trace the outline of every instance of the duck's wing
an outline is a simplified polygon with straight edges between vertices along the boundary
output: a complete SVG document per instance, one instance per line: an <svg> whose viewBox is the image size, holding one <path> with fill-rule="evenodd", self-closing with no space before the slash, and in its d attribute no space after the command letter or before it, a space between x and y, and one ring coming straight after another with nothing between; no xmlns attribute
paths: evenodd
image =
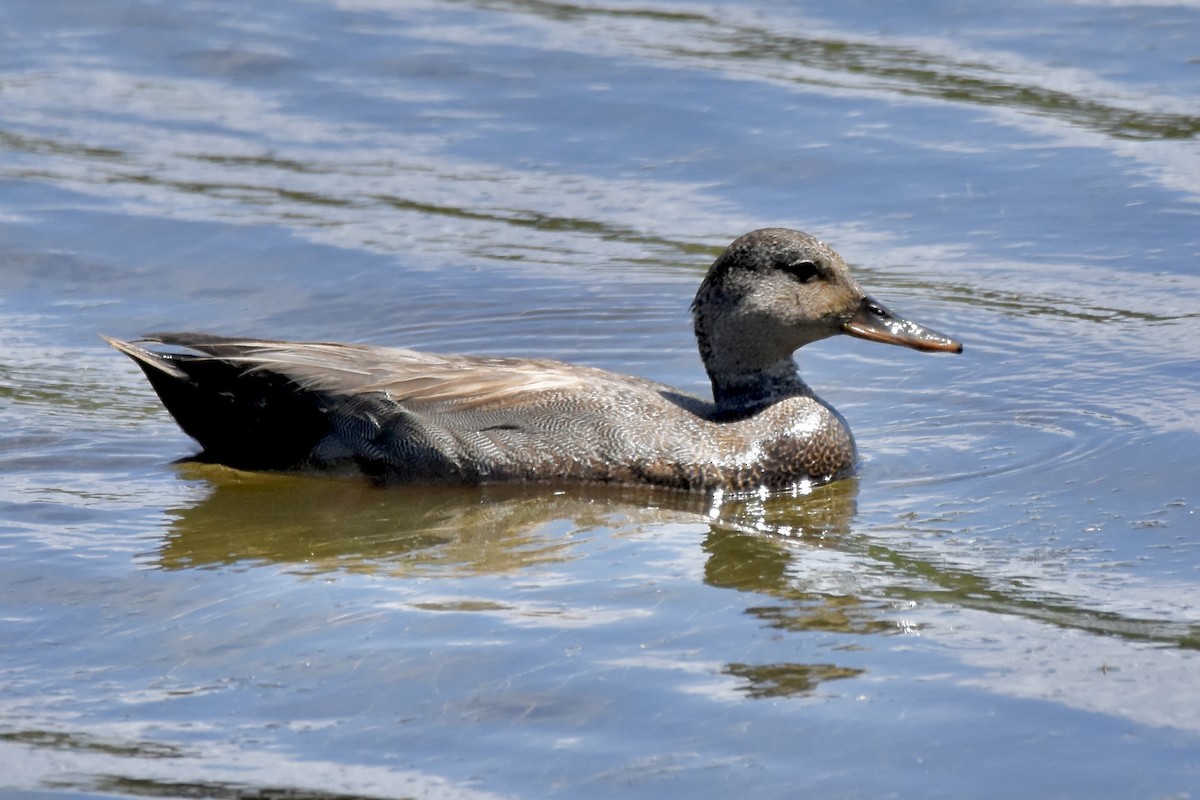
<svg viewBox="0 0 1200 800"><path fill-rule="evenodd" d="M575 468L581 479L609 479L613 460L604 449L624 440L616 432L623 420L661 418L672 403L688 411L705 405L656 383L556 361L442 355L353 344L303 343L218 337L206 334L170 333L145 336L142 343L107 340L139 365L180 427L204 447L197 458L246 469L339 469L349 466L384 480L432 480L539 479L565 476L567 467ZM563 441L561 428L580 421L596 429ZM577 457L561 463L556 455L567 441Z"/></svg>
<svg viewBox="0 0 1200 800"><path fill-rule="evenodd" d="M219 362L245 375L278 375L303 391L346 396L384 393L393 401L412 408L444 407L459 410L512 407L535 394L550 391L570 392L615 377L601 370L549 360L446 355L365 345L318 342L296 342L224 337L199 333L159 333L141 337L136 344L104 337L109 343L139 363L178 378L195 377L193 367L199 362ZM164 345L168 350L143 348L140 343Z"/></svg>

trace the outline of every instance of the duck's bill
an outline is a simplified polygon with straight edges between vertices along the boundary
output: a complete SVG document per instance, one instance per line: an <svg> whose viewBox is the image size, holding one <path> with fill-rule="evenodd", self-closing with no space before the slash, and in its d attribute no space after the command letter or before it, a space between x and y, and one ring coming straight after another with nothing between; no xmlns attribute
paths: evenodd
<svg viewBox="0 0 1200 800"><path fill-rule="evenodd" d="M869 297L864 297L854 315L842 325L842 330L850 335L867 340L903 346L922 351L961 353L963 348L960 343L942 334L898 316L881 304Z"/></svg>

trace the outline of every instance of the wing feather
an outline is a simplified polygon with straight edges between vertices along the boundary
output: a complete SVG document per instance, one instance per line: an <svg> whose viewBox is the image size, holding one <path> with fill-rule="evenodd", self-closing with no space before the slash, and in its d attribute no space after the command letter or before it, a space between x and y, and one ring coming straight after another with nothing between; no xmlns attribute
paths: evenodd
<svg viewBox="0 0 1200 800"><path fill-rule="evenodd" d="M457 408L504 407L516 405L536 393L574 390L610 379L609 372L550 360L446 355L368 345L224 338L205 334L166 333L143 336L142 341L185 348L210 358L243 367L247 372L264 371L283 375L304 389L339 394L358 394L383 392L399 403L451 405Z"/></svg>

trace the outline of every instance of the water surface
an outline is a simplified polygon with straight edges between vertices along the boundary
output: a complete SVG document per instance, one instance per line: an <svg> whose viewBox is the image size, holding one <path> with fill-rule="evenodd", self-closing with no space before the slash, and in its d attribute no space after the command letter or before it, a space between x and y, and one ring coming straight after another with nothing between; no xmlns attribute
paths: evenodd
<svg viewBox="0 0 1200 800"><path fill-rule="evenodd" d="M1185 797L1200 793L1200 496L1200 145L1200 9L1193 3L804 3L304 2L262 7L222 2L16 3L0 9L0 751L0 789L17 797L302 797ZM864 459L858 476L801 497L708 499L577 487L380 490L351 481L254 475L172 462L193 452L135 368L96 338L169 328L570 359L707 392L686 310L703 270L731 238L765 224L803 228L834 244L880 301L967 344L955 359L839 339L807 347L799 359L808 381L850 419Z"/></svg>

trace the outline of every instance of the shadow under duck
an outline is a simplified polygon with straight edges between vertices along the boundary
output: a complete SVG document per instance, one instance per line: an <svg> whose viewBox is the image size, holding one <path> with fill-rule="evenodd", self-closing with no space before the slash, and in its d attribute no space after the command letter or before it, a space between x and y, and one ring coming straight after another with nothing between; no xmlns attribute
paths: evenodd
<svg viewBox="0 0 1200 800"><path fill-rule="evenodd" d="M826 482L851 474L857 458L847 422L803 382L792 354L803 345L840 333L924 351L962 352L959 342L897 316L863 292L840 257L825 244L802 232L775 228L750 232L731 243L707 272L692 305L695 335L714 393L710 402L652 381L558 361L437 354L356 344L300 343L188 333L158 333L138 341L167 347L155 349L104 337L138 364L180 427L204 447L195 459L243 469L360 472L380 482L572 481L656 485L692 491L778 489Z"/></svg>

